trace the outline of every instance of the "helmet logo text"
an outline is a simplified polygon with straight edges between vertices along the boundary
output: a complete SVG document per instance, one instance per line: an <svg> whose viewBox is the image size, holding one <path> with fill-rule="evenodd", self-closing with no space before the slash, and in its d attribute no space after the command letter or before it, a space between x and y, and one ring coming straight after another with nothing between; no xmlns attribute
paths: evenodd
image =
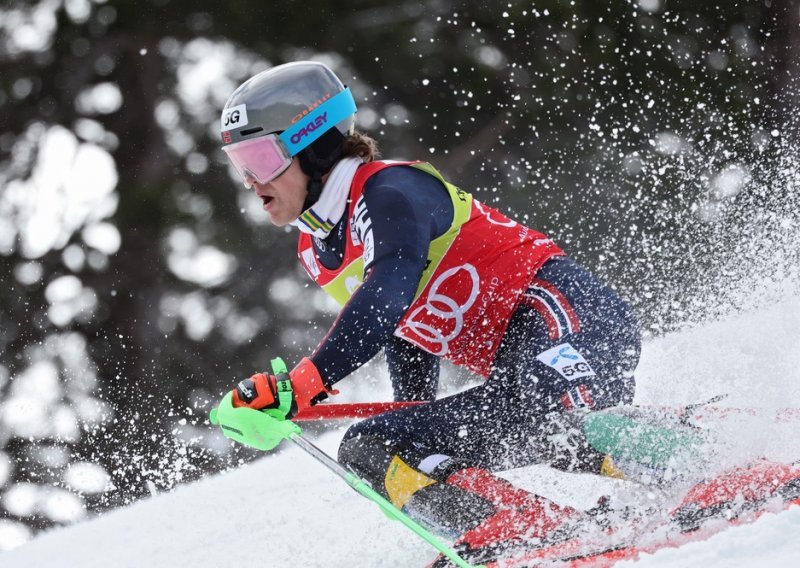
<svg viewBox="0 0 800 568"><path fill-rule="evenodd" d="M320 127L327 123L327 111L307 124L300 130L298 132L291 136L291 142L295 144L299 143L302 139Z"/></svg>
<svg viewBox="0 0 800 568"><path fill-rule="evenodd" d="M299 121L319 106L326 101L331 98L331 93L326 93L325 95L314 103L307 107L307 109L300 113L299 113L292 118L291 123L293 124Z"/></svg>
<svg viewBox="0 0 800 568"><path fill-rule="evenodd" d="M242 104L224 110L221 119L221 131L228 131L240 128L248 124L248 119L246 105Z"/></svg>

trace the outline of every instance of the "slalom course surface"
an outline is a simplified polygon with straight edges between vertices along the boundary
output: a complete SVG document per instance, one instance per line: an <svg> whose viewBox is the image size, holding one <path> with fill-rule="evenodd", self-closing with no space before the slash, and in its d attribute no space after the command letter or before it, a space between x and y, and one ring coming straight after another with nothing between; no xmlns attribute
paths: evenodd
<svg viewBox="0 0 800 568"><path fill-rule="evenodd" d="M287 445L256 462L149 499L74 526L49 532L14 550L0 554L2 568L28 568L32 566L93 567L227 566L248 567L292 566L336 568L369 567L423 567L435 557L435 552L296 448ZM721 393L730 395L719 406L750 407L756 404L773 409L800 407L800 354L797 325L800 320L800 300L792 293L770 309L736 316L646 342L638 376L637 404L682 405L709 399ZM756 521L677 548L641 554L637 561L621 558L615 566L703 568L781 566L800 566L800 507L796 506L777 514L765 513ZM598 496L619 489L621 481L558 473L539 466L509 472L506 476L523 487L572 506L591 508ZM754 455L762 454L773 459L788 459L800 453L795 421L758 421L749 416L748 428L738 429L741 445ZM322 449L334 455L345 426L338 426L315 440Z"/></svg>

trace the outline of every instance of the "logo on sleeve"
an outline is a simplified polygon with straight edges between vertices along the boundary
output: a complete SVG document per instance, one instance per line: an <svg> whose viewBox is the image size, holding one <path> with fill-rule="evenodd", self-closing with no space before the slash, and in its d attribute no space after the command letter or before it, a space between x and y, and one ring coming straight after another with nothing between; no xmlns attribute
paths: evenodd
<svg viewBox="0 0 800 568"><path fill-rule="evenodd" d="M364 248L363 255L364 265L367 269L374 259L374 241L371 220L369 217L365 201L362 195L357 202L354 208L352 228L352 232L351 236L355 245L362 244Z"/></svg>
<svg viewBox="0 0 800 568"><path fill-rule="evenodd" d="M579 352L572 346L568 343L562 343L543 352L537 355L537 359L546 365L558 371L561 376L571 381L587 377L594 377L595 373L589 364Z"/></svg>

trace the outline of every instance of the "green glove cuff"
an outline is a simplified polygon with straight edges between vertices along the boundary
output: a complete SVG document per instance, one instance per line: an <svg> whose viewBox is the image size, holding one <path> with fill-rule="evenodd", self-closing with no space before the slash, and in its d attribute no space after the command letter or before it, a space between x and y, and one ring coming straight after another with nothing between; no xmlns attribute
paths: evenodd
<svg viewBox="0 0 800 568"><path fill-rule="evenodd" d="M284 361L279 357L271 360L271 367L272 371L276 376L280 374L284 374L288 373L287 367Z"/></svg>
<svg viewBox="0 0 800 568"><path fill-rule="evenodd" d="M279 405L277 409L273 409L269 414L278 418L278 414L284 418L290 415L293 399L293 394L291 381L284 361L280 358L276 358L271 361L271 366L273 373L276 377L277 381L277 392Z"/></svg>
<svg viewBox="0 0 800 568"><path fill-rule="evenodd" d="M279 359L274 359L271 364L276 377L280 374L288 376L285 380L278 379L278 389L279 407L262 411L255 410L247 407L233 407L232 391L227 393L222 399L218 407L210 411L210 423L219 426L226 437L243 444L260 450L267 451L275 448L280 442L294 434L302 434L301 429L294 423L286 419L292 404L292 391L285 364Z"/></svg>

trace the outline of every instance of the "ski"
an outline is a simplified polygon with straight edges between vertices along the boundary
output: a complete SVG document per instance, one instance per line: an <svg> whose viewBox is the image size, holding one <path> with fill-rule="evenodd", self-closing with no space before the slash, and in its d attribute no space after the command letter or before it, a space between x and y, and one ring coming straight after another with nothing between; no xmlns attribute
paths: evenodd
<svg viewBox="0 0 800 568"><path fill-rule="evenodd" d="M485 568L535 568L549 566L569 566L573 568L604 568L609 567L620 561L638 559L641 554L652 554L664 548L676 548L694 542L705 540L727 528L747 523L739 519L733 519L715 525L689 532L674 531L664 535L653 535L640 541L623 541L615 543L572 541L551 547L536 549L522 555L511 558L499 559L485 563ZM787 509L793 505L800 505L800 498L785 502L781 510ZM750 522L758 518L767 511L763 510L757 512Z"/></svg>
<svg viewBox="0 0 800 568"><path fill-rule="evenodd" d="M578 537L549 546L536 547L525 552L484 562L485 568L529 568L551 566L569 566L573 568L609 567L622 560L635 560L643 553L651 554L666 548L676 548L692 542L702 541L730 527L753 522L767 512L776 513L800 504L800 466L777 463L764 460L750 466L739 468L699 483L692 487L665 519L654 526L633 527L629 532L619 526L609 529L603 537L587 538ZM626 531L625 537L618 536Z"/></svg>

